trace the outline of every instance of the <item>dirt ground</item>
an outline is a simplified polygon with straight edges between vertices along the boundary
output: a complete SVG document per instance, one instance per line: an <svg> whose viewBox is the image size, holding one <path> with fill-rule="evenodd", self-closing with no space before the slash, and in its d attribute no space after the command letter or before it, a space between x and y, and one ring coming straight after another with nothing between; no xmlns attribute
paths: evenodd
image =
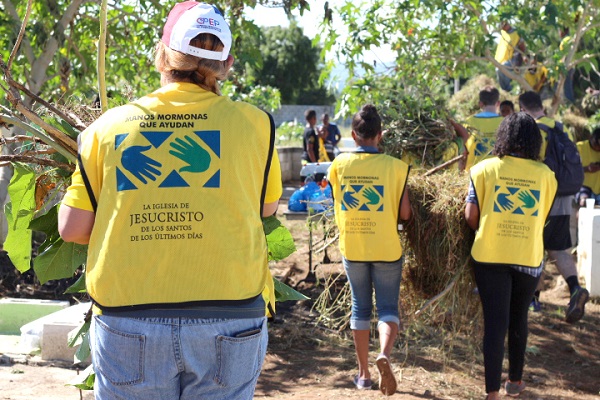
<svg viewBox="0 0 600 400"><path fill-rule="evenodd" d="M310 301L284 303L280 305L277 319L271 324L269 349L254 399L379 399L386 398L378 390L358 391L353 387L352 378L356 372L356 363L350 333L347 329L340 332L328 329L315 323L317 315L311 309L314 299L322 289L318 282L303 281L308 275L309 248L306 222L302 220L291 221L283 217L286 207L281 207L279 212L281 221L291 230L299 250L287 259L271 266L275 275L311 297ZM537 400L581 399L585 400L600 399L600 302L596 297L587 304L585 317L578 323L571 325L564 322L564 310L568 300L567 286L554 267L549 264L541 299L543 306L541 313L530 313L530 332L524 378L529 387L519 398ZM401 332L392 356L392 366L398 381L398 389L393 398L404 399L484 399L483 359L477 345L468 343L480 343L481 337L471 340L464 338L450 350L447 345L434 338L418 338ZM40 362L35 358L14 357L8 353L0 357L0 400L35 399L92 399L94 395L63 385L76 377L77 371L63 364ZM322 253L312 255L318 278L340 270L339 257L335 250L328 250L327 258ZM371 371L375 382L377 377L374 361L377 354L376 337L372 342L370 358L372 362ZM316 232L312 242L318 249L319 236ZM322 263L325 257L330 263Z"/></svg>

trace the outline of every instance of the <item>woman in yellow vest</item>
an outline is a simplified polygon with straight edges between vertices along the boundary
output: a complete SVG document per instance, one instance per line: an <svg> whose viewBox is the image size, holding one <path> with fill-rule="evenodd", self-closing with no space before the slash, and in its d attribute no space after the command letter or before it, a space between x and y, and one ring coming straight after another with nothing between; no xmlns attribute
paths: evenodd
<svg viewBox="0 0 600 400"><path fill-rule="evenodd" d="M543 228L555 196L557 185L553 172L544 164L538 161L542 140L536 121L527 114L520 112L509 116L502 122L498 130L494 151L495 156L481 162L471 168L471 180L465 213L467 224L477 232L471 253L473 269L483 308L485 329L483 345L487 399L492 400L500 399L500 390L505 337L508 331L509 374L504 386L507 396L517 396L526 388L522 379L527 338L527 324L528 308L542 272L544 252L543 239Z"/></svg>
<svg viewBox="0 0 600 400"><path fill-rule="evenodd" d="M65 241L89 244L85 284L94 304L91 331L92 360L96 374L95 397L132 399L227 398L251 399L267 347L266 312L274 300L271 277L267 263L267 248L261 217L274 214L282 191L280 166L274 146L274 127L271 117L255 107L220 96L219 81L225 80L234 60L230 53L231 31L217 7L188 0L172 8L156 51L155 64L161 75L161 88L131 103L108 111L79 136L80 161L59 211L59 231Z"/></svg>
<svg viewBox="0 0 600 400"><path fill-rule="evenodd" d="M373 287L375 291L377 312L379 318L378 327L381 351L376 361L380 376L379 387L383 394L392 395L396 390L396 382L389 360L391 350L398 332L399 320L398 305L402 266L402 249L398 232L398 221L410 219L411 211L406 185L409 169L408 165L399 159L380 153L377 146L382 136L381 119L374 105L365 105L354 117L352 123L352 134L358 149L351 153L343 153L337 156L330 167L328 178L334 198L335 219L340 233L339 245L352 293L352 314L350 323L354 338L359 370L354 379L355 386L361 390L371 389L372 383L370 376L368 358Z"/></svg>

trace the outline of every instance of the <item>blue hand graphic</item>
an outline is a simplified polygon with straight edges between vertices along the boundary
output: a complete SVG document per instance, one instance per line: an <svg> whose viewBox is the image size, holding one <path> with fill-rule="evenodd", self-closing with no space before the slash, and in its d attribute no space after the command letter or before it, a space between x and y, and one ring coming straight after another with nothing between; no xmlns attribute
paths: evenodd
<svg viewBox="0 0 600 400"><path fill-rule="evenodd" d="M359 205L359 201L353 196L354 192L345 192L343 196L343 200L349 209L350 208L354 208Z"/></svg>
<svg viewBox="0 0 600 400"><path fill-rule="evenodd" d="M380 200L380 196L377 194L373 188L368 188L364 190L363 195L368 201L367 204L373 205L378 204Z"/></svg>
<svg viewBox="0 0 600 400"><path fill-rule="evenodd" d="M189 172L198 173L206 171L209 167L211 162L211 158L209 153L190 137L186 134L185 138L187 142L182 139L178 138L169 145L175 150L170 150L169 153L180 159L188 164L188 166L183 167L178 171L183 172Z"/></svg>
<svg viewBox="0 0 600 400"><path fill-rule="evenodd" d="M151 149L150 145L147 146L131 146L123 151L121 159L122 166L143 183L147 183L146 178L155 181L157 176L161 176L161 171L154 167L162 167L161 163L141 153Z"/></svg>
<svg viewBox="0 0 600 400"><path fill-rule="evenodd" d="M497 200L501 207L506 211L512 209L513 205L513 202L507 197L511 194L502 193L498 195Z"/></svg>
<svg viewBox="0 0 600 400"><path fill-rule="evenodd" d="M536 204L536 200L535 199L529 192L530 191L521 191L518 196L519 200L523 201L523 208L525 208L529 209L534 208Z"/></svg>

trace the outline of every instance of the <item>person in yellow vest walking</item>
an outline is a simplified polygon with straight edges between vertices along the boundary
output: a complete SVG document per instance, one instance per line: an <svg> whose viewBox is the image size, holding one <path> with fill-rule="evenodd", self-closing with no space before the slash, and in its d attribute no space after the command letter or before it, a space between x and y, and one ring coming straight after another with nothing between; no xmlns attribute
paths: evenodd
<svg viewBox="0 0 600 400"><path fill-rule="evenodd" d="M500 33L501 35L496 49L495 60L514 73L519 74L518 69L523 63L523 56L526 51L526 47L525 43L516 30L506 21L502 24ZM496 67L497 76L500 87L506 91L511 91L512 87L511 80L502 70Z"/></svg>
<svg viewBox="0 0 600 400"><path fill-rule="evenodd" d="M568 251L572 244L570 233L570 221L573 199L573 195L557 196L552 207L548 221L544 229L544 246L547 252L549 260L553 260L558 270L568 285L570 296L565 318L567 323L574 323L578 321L584 316L585 306L589 298L588 290L580 286L577 269L572 254ZM528 91L519 96L520 109L533 117L536 121L541 130L543 141L540 153L540 158L545 160L547 147L548 129L556 128L557 122L546 116L540 95L532 91ZM533 308L539 311L539 291L533 300Z"/></svg>
<svg viewBox="0 0 600 400"><path fill-rule="evenodd" d="M490 86L485 86L479 93L479 107L483 110L479 113L471 116L466 119L464 126L451 120L450 121L459 135L463 140L465 144L464 154L466 158L464 165L464 170L469 171L472 166L484 159L490 157L494 144L496 131L503 119L497 112L500 94L497 88Z"/></svg>
<svg viewBox="0 0 600 400"><path fill-rule="evenodd" d="M582 188L576 196L576 200L580 207L584 207L588 198L594 198L596 205L600 204L600 128L596 128L592 133L588 141L578 141L577 145L581 158L584 171L584 180Z"/></svg>
<svg viewBox="0 0 600 400"><path fill-rule="evenodd" d="M340 154L332 163L328 175L334 199L335 220L340 232L339 245L352 294L352 313L350 325L353 333L359 370L353 381L357 389L371 389L372 384L368 361L369 341L373 287L379 321L377 325L381 350L376 362L380 377L379 388L386 396L396 392L396 382L389 358L400 325L398 305L403 260L398 228L399 219L408 220L412 214L406 184L410 167L402 161L379 152L378 145L382 137L381 119L375 106L369 104L363 107L352 119L352 135L357 145L356 152Z"/></svg>
<svg viewBox="0 0 600 400"><path fill-rule="evenodd" d="M509 374L504 386L507 396L518 396L526 387L522 380L528 328L528 308L542 272L544 255L543 234L544 225L556 193L557 183L553 173L547 166L539 161L539 154L542 143L540 131L534 119L521 112L508 116L499 127L494 148L494 157L480 162L471 169L471 180L465 212L467 223L477 233L471 250L472 266L482 305L484 317L484 335L483 346L487 400L500 399L501 380L505 338L508 331Z"/></svg>
<svg viewBox="0 0 600 400"><path fill-rule="evenodd" d="M280 166L274 146L274 125L271 116L253 106L220 96L219 82L225 79L234 61L230 53L232 34L220 10L209 4L186 1L175 5L169 14L156 50L155 64L161 75L161 88L129 104L109 110L79 135L79 164L59 210L59 231L65 242L89 243L86 271L86 286L93 303L91 334L92 361L96 373L95 396L99 399L199 398L252 399L268 342L266 314L274 305L273 282L267 264L267 246L261 218L275 213L282 191Z"/></svg>

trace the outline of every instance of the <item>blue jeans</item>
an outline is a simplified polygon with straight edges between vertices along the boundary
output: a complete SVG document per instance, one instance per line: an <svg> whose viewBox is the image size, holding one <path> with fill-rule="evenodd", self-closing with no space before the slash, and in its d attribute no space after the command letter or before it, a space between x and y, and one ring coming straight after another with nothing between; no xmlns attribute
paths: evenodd
<svg viewBox="0 0 600 400"><path fill-rule="evenodd" d="M511 79L498 69L496 69L499 86L504 90L510 92L512 88ZM510 69L514 68L513 67L513 63L512 60L509 60L502 64Z"/></svg>
<svg viewBox="0 0 600 400"><path fill-rule="evenodd" d="M352 294L352 312L350 326L352 330L369 330L371 317L373 288L375 292L375 300L379 323L388 322L400 324L398 308L400 286L402 274L403 258L395 262L358 262L350 261L344 258L343 262L349 282Z"/></svg>
<svg viewBox="0 0 600 400"><path fill-rule="evenodd" d="M266 318L240 319L145 318L112 317L99 315L93 318L91 330L92 357L96 378L94 387L96 399L124 399L128 400L169 399L252 399L259 374L265 357L268 339Z"/></svg>

